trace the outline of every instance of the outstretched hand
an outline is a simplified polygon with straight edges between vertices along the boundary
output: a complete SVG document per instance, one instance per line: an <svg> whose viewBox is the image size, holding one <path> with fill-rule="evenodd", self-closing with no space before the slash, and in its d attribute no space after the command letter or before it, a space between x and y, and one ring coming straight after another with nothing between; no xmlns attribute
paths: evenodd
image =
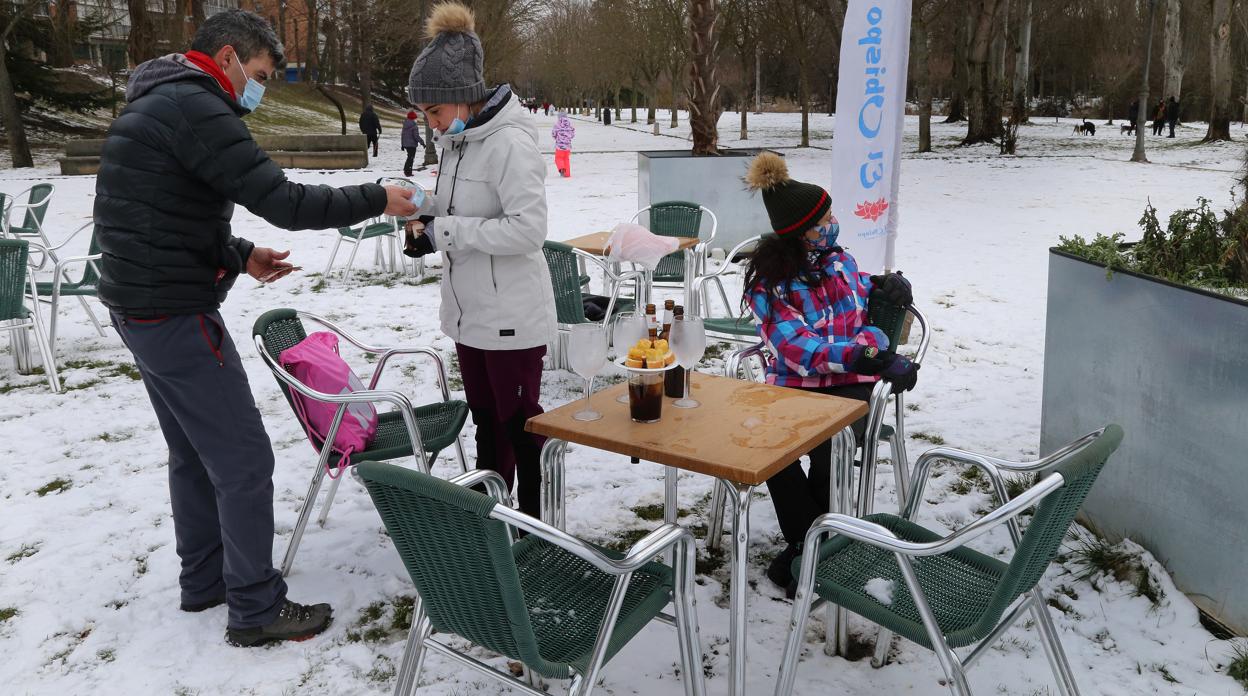
<svg viewBox="0 0 1248 696"><path fill-rule="evenodd" d="M271 248L263 247L255 247L247 261L246 270L249 275L263 283L271 283L287 275L297 268L290 263L283 260L289 256L289 250L283 251L277 251Z"/></svg>
<svg viewBox="0 0 1248 696"><path fill-rule="evenodd" d="M388 185L384 186L387 196L387 205L384 212L386 215L398 217L408 217L416 213L417 207L411 200L414 190L400 186Z"/></svg>

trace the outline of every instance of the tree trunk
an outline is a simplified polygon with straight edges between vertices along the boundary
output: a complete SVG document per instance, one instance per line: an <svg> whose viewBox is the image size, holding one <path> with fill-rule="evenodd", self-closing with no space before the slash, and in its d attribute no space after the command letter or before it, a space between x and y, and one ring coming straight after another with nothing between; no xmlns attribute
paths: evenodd
<svg viewBox="0 0 1248 696"><path fill-rule="evenodd" d="M954 43L952 84L953 93L949 103L948 112L944 123L954 123L965 119L965 96L969 89L967 56L969 51L970 27L969 4L964 8L967 16L965 20L956 20Z"/></svg>
<svg viewBox="0 0 1248 696"><path fill-rule="evenodd" d="M631 85L630 92L631 90L631 112L630 123L637 123L637 96L638 94L636 81L634 80Z"/></svg>
<svg viewBox="0 0 1248 696"><path fill-rule="evenodd" d="M7 64L8 48L6 44L4 56L0 56L0 116L8 139L9 151L13 168L33 167L33 161L13 83Z"/></svg>
<svg viewBox="0 0 1248 696"><path fill-rule="evenodd" d="M361 0L352 0L350 7L352 28L351 34L352 44L352 54L355 64L355 71L358 77L362 110L372 106L371 91L371 53L367 38L372 31L368 26L368 14L366 8Z"/></svg>
<svg viewBox="0 0 1248 696"><path fill-rule="evenodd" d="M748 103L748 97L742 96L739 101L740 115L740 140L748 140L748 125L747 121Z"/></svg>
<svg viewBox="0 0 1248 696"><path fill-rule="evenodd" d="M307 16L307 44L304 53L304 63L303 80L309 82L319 82L319 25L318 0L306 0Z"/></svg>
<svg viewBox="0 0 1248 696"><path fill-rule="evenodd" d="M932 152L931 139L932 92L930 69L930 38L929 29L921 14L921 10L914 14L912 39L915 64L915 73L914 77L919 107L919 135L918 152Z"/></svg>
<svg viewBox="0 0 1248 696"><path fill-rule="evenodd" d="M55 67L68 67L73 65L73 46L77 27L76 4L73 0L64 0L50 9L52 14L50 19L51 41L48 53L48 63Z"/></svg>
<svg viewBox="0 0 1248 696"><path fill-rule="evenodd" d="M1013 90L1013 99L1012 118L1016 124L1029 123L1029 101L1031 80L1030 61L1030 49L1033 11L1032 0L1026 0L1023 6L1023 11L1019 33Z"/></svg>
<svg viewBox="0 0 1248 696"><path fill-rule="evenodd" d="M428 166L438 164L438 158L434 142L432 130L426 118L425 129L425 144L423 165Z"/></svg>
<svg viewBox="0 0 1248 696"><path fill-rule="evenodd" d="M718 155L718 136L717 125L720 114L719 97L720 88L716 70L716 41L714 33L718 12L715 0L691 0L689 7L689 22L691 38L690 83L687 99L690 112L689 116L693 142L692 155Z"/></svg>
<svg viewBox="0 0 1248 696"><path fill-rule="evenodd" d="M809 94L807 80L805 75L806 69L804 65L799 62L799 100L801 104L801 134L800 147L809 147Z"/></svg>
<svg viewBox="0 0 1248 696"><path fill-rule="evenodd" d="M321 84L317 84L316 89L334 105L339 113L341 125L341 135L347 135L347 122L344 109L339 99L331 92Z"/></svg>
<svg viewBox="0 0 1248 696"><path fill-rule="evenodd" d="M286 34L286 11L287 9L285 0L277 0L278 18L278 25L276 28L279 39L285 48L288 44L288 38Z"/></svg>
<svg viewBox="0 0 1248 696"><path fill-rule="evenodd" d="M1212 32L1210 43L1211 109L1208 130L1203 141L1231 140L1230 123L1233 116L1232 92L1233 76L1230 31L1234 0L1209 0L1212 11Z"/></svg>
<svg viewBox="0 0 1248 696"><path fill-rule="evenodd" d="M1164 79L1162 94L1163 99L1172 96L1181 101L1182 82L1185 70L1183 39L1181 25L1181 0L1166 0L1163 52L1162 56Z"/></svg>
<svg viewBox="0 0 1248 696"><path fill-rule="evenodd" d="M999 0L978 0L974 20L974 26L968 56L968 87L966 99L968 110L968 132L962 144L967 145L992 141L1001 133L1000 107L997 92L994 88L991 72L992 62L990 53L994 29L1000 7Z"/></svg>
<svg viewBox="0 0 1248 696"><path fill-rule="evenodd" d="M127 0L130 23L130 29L128 39L128 52L132 64L137 65L156 57L156 44L155 27L147 9L147 0Z"/></svg>
<svg viewBox="0 0 1248 696"><path fill-rule="evenodd" d="M621 120L621 88L617 83L614 93L613 105L615 113L614 116L615 121L618 122Z"/></svg>

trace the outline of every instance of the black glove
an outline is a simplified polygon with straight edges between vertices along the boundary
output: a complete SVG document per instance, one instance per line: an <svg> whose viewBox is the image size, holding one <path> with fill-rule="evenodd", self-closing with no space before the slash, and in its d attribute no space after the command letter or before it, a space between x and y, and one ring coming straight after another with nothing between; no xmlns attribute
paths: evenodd
<svg viewBox="0 0 1248 696"><path fill-rule="evenodd" d="M852 348L848 359L845 363L846 371L864 375L877 375L886 368L887 364L882 358L886 355L879 352L877 348L859 344Z"/></svg>
<svg viewBox="0 0 1248 696"><path fill-rule="evenodd" d="M913 299L910 282L899 272L881 276L877 275L870 276L872 287L869 297L869 302L878 297L891 304L901 307L905 307L912 304Z"/></svg>
<svg viewBox="0 0 1248 696"><path fill-rule="evenodd" d="M880 354L880 359L884 364L884 368L879 374L892 385L892 393L896 394L913 389L917 382L917 373L921 366L902 355L891 352Z"/></svg>
<svg viewBox="0 0 1248 696"><path fill-rule="evenodd" d="M402 253L408 257L419 258L434 251L433 245L427 235L422 233L418 234L408 231L405 236L405 245Z"/></svg>

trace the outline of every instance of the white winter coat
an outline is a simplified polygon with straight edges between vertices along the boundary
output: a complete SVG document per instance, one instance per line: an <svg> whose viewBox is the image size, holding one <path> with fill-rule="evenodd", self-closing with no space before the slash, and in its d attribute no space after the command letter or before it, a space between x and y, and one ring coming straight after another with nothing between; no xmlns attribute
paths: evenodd
<svg viewBox="0 0 1248 696"><path fill-rule="evenodd" d="M506 103L485 123L439 139L442 150L434 198L437 212L432 232L436 249L445 256L440 316L442 331L457 343L484 350L525 349L547 344L555 337L557 328L553 290L542 247L547 235L547 209L545 193L546 165L538 150L536 126L514 96L508 94Z"/></svg>

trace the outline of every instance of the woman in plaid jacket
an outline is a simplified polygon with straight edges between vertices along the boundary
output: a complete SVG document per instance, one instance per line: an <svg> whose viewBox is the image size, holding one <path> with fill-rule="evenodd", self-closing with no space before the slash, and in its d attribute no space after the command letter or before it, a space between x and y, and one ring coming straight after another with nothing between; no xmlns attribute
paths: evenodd
<svg viewBox="0 0 1248 696"><path fill-rule="evenodd" d="M916 382L918 366L892 351L886 334L867 323L867 306L874 296L902 306L911 303L910 285L899 273L875 276L859 271L855 259L836 244L839 226L830 211L830 197L821 186L791 180L782 157L766 151L753 161L746 179L751 189L760 191L775 234L763 237L746 270L744 300L754 316L758 331L774 359L767 365L767 383L867 401L876 381L882 377L891 380L894 391L910 390ZM788 547L770 565L767 576L792 596L794 583L791 568L810 525L827 510L832 443L826 442L811 450L809 476L796 461L766 482ZM862 440L865 418L853 425L856 437Z"/></svg>

